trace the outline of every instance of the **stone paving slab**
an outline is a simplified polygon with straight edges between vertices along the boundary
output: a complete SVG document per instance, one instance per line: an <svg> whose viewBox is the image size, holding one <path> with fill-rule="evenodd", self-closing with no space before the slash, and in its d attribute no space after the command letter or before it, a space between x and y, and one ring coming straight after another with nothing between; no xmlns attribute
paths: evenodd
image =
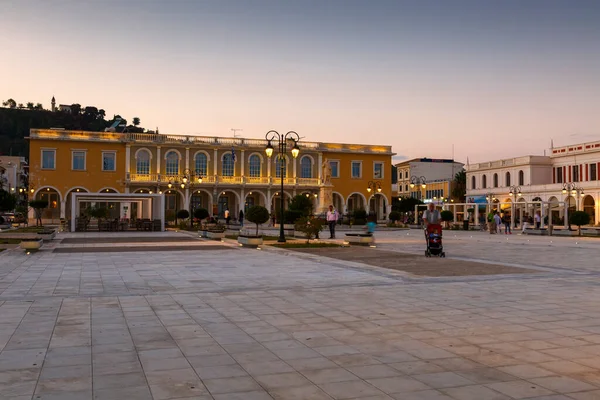
<svg viewBox="0 0 600 400"><path fill-rule="evenodd" d="M476 281L461 276L446 282L425 279L418 281L400 279L391 271L353 262L351 267L343 267L346 261L282 251L237 250L173 252L56 254L48 250L29 255L13 250L0 253L0 400L32 399L165 399L226 399L303 399L502 400L509 399L596 400L600 392L600 278L588 264L587 275L566 272L581 269L578 260L594 259L599 249L592 244L575 250L561 242L556 248L571 255L573 261L559 273L495 275ZM412 242L382 235L380 242L391 251L407 251ZM454 253L461 258L471 256L459 246L501 246L496 241L482 243L457 238ZM511 245L513 253L503 251L494 263L521 263L524 256Z"/></svg>
<svg viewBox="0 0 600 400"><path fill-rule="evenodd" d="M201 251L220 250L231 250L229 247L220 245L213 245L195 244L193 245L182 245L144 246L114 246L106 247L102 246L80 247L59 247L54 249L52 253L114 253L137 252L163 252L184 251L203 250Z"/></svg>

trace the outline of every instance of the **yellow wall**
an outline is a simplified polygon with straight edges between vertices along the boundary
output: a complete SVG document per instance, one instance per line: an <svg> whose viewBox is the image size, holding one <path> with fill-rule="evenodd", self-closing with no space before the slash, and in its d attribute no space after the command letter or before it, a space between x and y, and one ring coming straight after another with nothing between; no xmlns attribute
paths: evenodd
<svg viewBox="0 0 600 400"><path fill-rule="evenodd" d="M124 191L123 183L125 176L125 145L120 143L75 142L75 141L66 142L54 140L36 140L30 140L30 170L29 185L37 191L40 187L51 186L58 190L63 200L72 188L84 188L91 192L96 192L107 187L115 188L119 193ZM56 162L54 170L41 170L41 150L44 148L56 150ZM71 169L72 165L71 150L87 150L85 171L75 171ZM116 171L112 172L102 170L102 151L116 151Z"/></svg>
<svg viewBox="0 0 600 400"><path fill-rule="evenodd" d="M368 199L376 190L369 193L367 189L369 181L380 181L382 189L381 193L385 195L391 204L392 195L391 188L392 177L391 164L391 155L365 154L367 153L357 154L351 154L327 152L323 154L323 160L340 160L340 165L339 178L332 178L333 191L341 194L346 199L351 194L355 192L361 193ZM351 167L352 161L362 161L362 178L352 178ZM374 179L374 162L383 162L383 179Z"/></svg>

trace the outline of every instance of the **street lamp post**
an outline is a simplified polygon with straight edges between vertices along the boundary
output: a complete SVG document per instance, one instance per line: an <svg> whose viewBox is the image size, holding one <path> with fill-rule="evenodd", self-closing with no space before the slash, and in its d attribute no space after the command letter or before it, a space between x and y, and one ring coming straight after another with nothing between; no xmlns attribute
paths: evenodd
<svg viewBox="0 0 600 400"><path fill-rule="evenodd" d="M266 133L265 138L268 141L265 152L270 161L274 151L272 143L275 139L278 143L278 149L279 167L281 183L280 210L280 232L278 240L279 243L286 243L283 224L284 194L284 179L285 155L287 151L287 142L292 140L293 144L291 151L293 157L296 159L300 151L298 144L300 137L295 131L290 131L284 134L281 134L274 130L272 130Z"/></svg>
<svg viewBox="0 0 600 400"><path fill-rule="evenodd" d="M382 186L380 181L368 181L367 192L372 195L370 195L368 201L368 209L370 209L370 202L371 198L375 195L375 193L371 194L372 191L376 189L377 193L381 193L382 189ZM376 213L375 208L372 212Z"/></svg>
<svg viewBox="0 0 600 400"><path fill-rule="evenodd" d="M569 182L571 183L564 183L563 186L562 191L563 195L565 195L569 193L570 195L574 196L576 204L575 205L576 210L577 210L579 201L578 194L583 198L585 195L584 190L582 187L578 187L576 183ZM568 215L564 217L568 218L567 219L569 232L572 228L571 229L570 219ZM567 209L568 211L568 206Z"/></svg>

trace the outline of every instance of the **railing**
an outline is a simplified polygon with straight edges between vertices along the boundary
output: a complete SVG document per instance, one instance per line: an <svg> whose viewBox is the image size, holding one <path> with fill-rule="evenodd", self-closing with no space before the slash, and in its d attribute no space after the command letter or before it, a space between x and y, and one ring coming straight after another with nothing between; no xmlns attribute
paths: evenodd
<svg viewBox="0 0 600 400"><path fill-rule="evenodd" d="M259 177L237 176L212 176L206 176L202 177L202 182L195 181L190 183L194 186L206 184L235 184L266 185L280 185L280 178L276 177ZM128 182L167 184L170 182L179 184L182 182L184 175L149 174L128 173ZM284 180L284 185L319 186L319 178L290 178L286 177Z"/></svg>
<svg viewBox="0 0 600 400"><path fill-rule="evenodd" d="M132 182L159 182L160 180L160 175L156 174L130 174L128 179Z"/></svg>
<svg viewBox="0 0 600 400"><path fill-rule="evenodd" d="M319 185L319 179L317 178L297 178L297 184L300 185L307 185L314 186Z"/></svg>
<svg viewBox="0 0 600 400"><path fill-rule="evenodd" d="M269 184L271 180L270 179L269 177L245 177L245 183L248 184Z"/></svg>
<svg viewBox="0 0 600 400"><path fill-rule="evenodd" d="M264 149L267 145L267 141L263 139L233 138L189 135L171 135L147 133L90 132L86 131L74 131L54 129L31 129L30 138L85 141L118 142L164 144L197 145L207 145L228 147L255 148ZM345 144L310 142L300 141L299 145L301 152L305 150L333 152L352 153L391 154L392 150L391 146Z"/></svg>
<svg viewBox="0 0 600 400"><path fill-rule="evenodd" d="M239 176L219 176L218 181L219 183L230 184L241 184L243 181L243 177Z"/></svg>

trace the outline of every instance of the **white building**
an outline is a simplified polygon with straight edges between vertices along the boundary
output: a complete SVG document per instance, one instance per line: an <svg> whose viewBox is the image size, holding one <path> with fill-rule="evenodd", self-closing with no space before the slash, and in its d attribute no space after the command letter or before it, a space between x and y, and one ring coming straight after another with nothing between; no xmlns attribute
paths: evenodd
<svg viewBox="0 0 600 400"><path fill-rule="evenodd" d="M463 169L465 164L449 159L416 158L399 163L395 165L397 169L397 195L400 197L415 197L424 200L432 200L442 198L447 198L451 197L452 183L456 174ZM421 186L424 181L426 185L425 189ZM415 184L411 188L411 182Z"/></svg>
<svg viewBox="0 0 600 400"><path fill-rule="evenodd" d="M569 211L581 210L590 213L592 224L600 222L600 208L598 204L600 193L599 171L600 167L600 142L571 145L550 149L550 156L527 156L467 165L467 201L485 203L492 200L501 204L501 210L511 209L510 203L516 202L524 204L530 214L530 204L546 204L545 211L541 208L544 216L548 216L548 209L552 208L553 224L564 224L564 204Z"/></svg>
<svg viewBox="0 0 600 400"><path fill-rule="evenodd" d="M19 189L27 188L27 182L28 166L24 157L12 156L0 156L0 186L1 188L14 194L19 192Z"/></svg>

